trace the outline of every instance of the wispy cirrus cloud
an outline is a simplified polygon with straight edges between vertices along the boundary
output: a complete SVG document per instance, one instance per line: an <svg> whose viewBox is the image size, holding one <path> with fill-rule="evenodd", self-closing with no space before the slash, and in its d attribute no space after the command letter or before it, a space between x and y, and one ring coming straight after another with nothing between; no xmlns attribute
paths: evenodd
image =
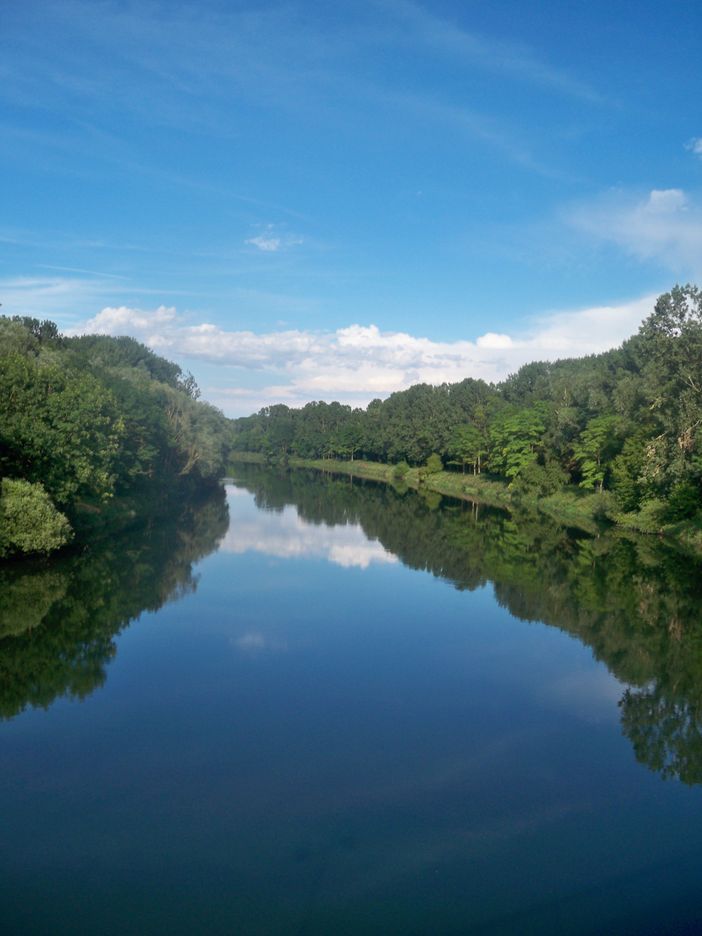
<svg viewBox="0 0 702 936"><path fill-rule="evenodd" d="M282 231L276 226L272 224L268 224L263 227L261 231L245 240L245 244L252 246L264 253L276 253L290 249L303 243L303 239L299 236Z"/></svg>
<svg viewBox="0 0 702 936"><path fill-rule="evenodd" d="M76 316L85 315L87 310L104 300L114 289L114 281L107 282L96 278L62 277L57 276L17 276L0 278L0 301L2 305L2 312L7 315L27 315L40 318L55 317L58 311L64 311L69 308L75 311Z"/></svg>
<svg viewBox="0 0 702 936"><path fill-rule="evenodd" d="M79 331L133 335L166 356L222 366L221 377L207 395L231 415L241 415L278 401L295 407L316 399L335 399L355 405L365 405L371 400L421 382L436 384L459 381L469 376L496 382L531 360L550 360L593 353L616 346L633 333L655 304L653 295L629 303L550 313L532 320L529 328L514 334L486 332L470 340L439 341L398 331L384 331L375 325L355 324L329 331L295 329L264 332L229 330L207 322L195 324L164 305L151 311L127 307L107 307L81 325Z"/></svg>
<svg viewBox="0 0 702 936"><path fill-rule="evenodd" d="M94 124L97 101L100 115L121 111L148 125L189 130L235 141L243 133L232 113L232 101L268 110L293 113L313 123L322 120L333 126L353 126L356 133L368 133L368 108L374 108L389 123L396 119L396 99L404 100L405 113L441 115L480 143L499 149L526 167L539 162L524 153L528 146L511 127L516 122L505 114L499 121L493 108L484 114L485 100L461 93L458 100L440 87L416 95L401 77L405 63L411 67L421 55L451 77L481 73L531 87L537 94L553 93L585 103L600 103L603 96L586 82L543 60L528 46L471 31L421 5L404 0L384 0L350 16L348 29L340 30L334 19L318 18L315 22L296 4L257 9L211 8L205 17L198 6L189 2L167 5L149 0L134 8L109 0L100 5L99 15L87 0L70 0L60 5L45 4L39 30L17 29L0 88L0 98L49 113L68 111L72 117L68 136L65 123L39 140L25 140L24 154L38 148L74 150L90 146L93 156L129 165L130 171L149 172L154 166L143 164L143 152ZM380 64L390 56L403 66L390 72ZM207 185L207 180L179 178L180 185ZM8 131L21 136L27 131L19 124ZM54 32L66 37L58 45L50 40ZM162 181L168 174L161 164L156 168ZM245 192L230 195L245 200Z"/></svg>
<svg viewBox="0 0 702 936"><path fill-rule="evenodd" d="M245 243L256 247L263 252L276 252L281 249L282 243L279 237L260 235L246 239Z"/></svg>
<svg viewBox="0 0 702 936"><path fill-rule="evenodd" d="M455 56L464 67L468 65L481 70L538 86L571 97L592 103L602 103L603 97L595 88L562 69L553 66L537 57L527 46L490 37L463 28L411 0L381 0L381 6L403 23L416 43L430 48L439 54Z"/></svg>

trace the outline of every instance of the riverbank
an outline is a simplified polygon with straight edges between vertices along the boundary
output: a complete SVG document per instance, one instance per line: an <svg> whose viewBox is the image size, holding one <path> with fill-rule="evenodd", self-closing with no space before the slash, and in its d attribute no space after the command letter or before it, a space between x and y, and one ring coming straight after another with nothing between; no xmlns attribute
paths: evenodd
<svg viewBox="0 0 702 936"><path fill-rule="evenodd" d="M396 465L361 460L305 459L290 456L287 463L289 467L357 477L457 498L504 510L511 513L537 512L560 524L595 535L605 526L611 526L624 531L658 536L676 548L700 558L702 554L702 526L699 521L689 520L673 524L660 524L654 511L626 514L619 511L609 492L597 493L587 492L575 487L562 489L546 496L512 491L507 483L477 475L443 471L431 473L424 468L410 468L400 475ZM266 465L266 458L258 453L233 453L232 462Z"/></svg>
<svg viewBox="0 0 702 936"><path fill-rule="evenodd" d="M506 483L480 476L444 471L428 473L425 468L411 468L400 478L396 473L396 466L364 461L314 460L290 458L289 465L293 468L304 468L347 475L394 484L403 484L408 487L475 502L487 506L505 510L511 513L536 510L565 525L575 527L592 534L598 532L602 521L606 519L604 511L606 497L576 491L565 491L542 498L532 495L515 495Z"/></svg>

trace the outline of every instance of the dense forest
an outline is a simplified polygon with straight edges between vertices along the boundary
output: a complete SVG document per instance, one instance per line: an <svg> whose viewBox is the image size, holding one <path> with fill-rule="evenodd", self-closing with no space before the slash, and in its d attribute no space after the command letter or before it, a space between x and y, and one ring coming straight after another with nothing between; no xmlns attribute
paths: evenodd
<svg viewBox="0 0 702 936"><path fill-rule="evenodd" d="M468 378L459 383L434 386L423 384L370 403L365 411L336 403L313 402L296 411L283 405L269 406L255 415L235 421L234 449L262 454L270 461L284 462L291 456L307 459L361 459L398 465L398 475L410 465L489 475L507 481L514 489L531 490L544 497L568 486L610 495L610 510L640 518L640 529L699 516L702 500L702 293L690 284L662 295L637 334L615 350L582 358L529 363L498 385Z"/></svg>
<svg viewBox="0 0 702 936"><path fill-rule="evenodd" d="M93 335L71 338L61 335L54 323L26 317L0 318L0 558L52 551L97 526L109 524L112 528L132 518L166 508L169 503L219 482L227 461L232 425L218 410L198 399L199 391L192 377L133 339Z"/></svg>

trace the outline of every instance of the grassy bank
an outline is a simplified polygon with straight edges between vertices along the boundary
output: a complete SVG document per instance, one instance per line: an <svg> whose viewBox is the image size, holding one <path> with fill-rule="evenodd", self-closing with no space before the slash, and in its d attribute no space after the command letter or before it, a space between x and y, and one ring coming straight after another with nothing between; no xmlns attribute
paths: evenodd
<svg viewBox="0 0 702 936"><path fill-rule="evenodd" d="M480 475L471 475L445 471L430 473L421 468L409 468L401 478L397 476L395 465L360 460L308 459L290 457L287 464L291 468L302 468L335 474L345 475L387 483L402 484L415 490L419 489L474 502L512 512L538 510L563 523L591 532L595 532L602 510L601 497L577 491L560 493L547 498L515 496L506 483L490 479ZM235 460L244 463L266 464L265 458L257 453L236 453Z"/></svg>
<svg viewBox="0 0 702 936"><path fill-rule="evenodd" d="M426 473L426 469L410 468L399 480L395 465L360 460L306 459L291 457L288 462L289 468L303 468L340 475L344 475L398 485L466 500L505 510L511 513L540 513L557 523L593 534L600 532L604 523L608 523L622 531L659 536L675 547L698 557L702 556L702 522L694 519L674 524L663 524L642 512L638 514L626 514L616 511L610 493L601 494L588 492L572 487L547 496L514 492L506 483L480 476L447 472ZM257 453L235 453L234 461L266 465L265 457Z"/></svg>
<svg viewBox="0 0 702 936"><path fill-rule="evenodd" d="M602 514L602 498L598 495L586 494L580 491L565 491L547 498L538 498L534 496L515 496L506 483L490 479L480 475L471 475L445 471L430 473L420 468L411 468L399 479L394 465L361 460L305 459L290 456L288 462L289 468L302 468L335 474L345 475L387 483L402 484L415 490L419 489L474 502L512 512L537 510L566 525L578 527L588 532L595 532ZM235 461L243 463L266 464L265 457L257 453L235 453Z"/></svg>

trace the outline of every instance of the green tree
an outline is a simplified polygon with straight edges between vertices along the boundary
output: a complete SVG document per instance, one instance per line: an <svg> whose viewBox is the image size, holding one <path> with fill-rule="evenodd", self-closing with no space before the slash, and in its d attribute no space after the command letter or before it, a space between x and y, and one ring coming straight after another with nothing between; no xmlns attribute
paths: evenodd
<svg viewBox="0 0 702 936"><path fill-rule="evenodd" d="M488 450L488 442L485 432L474 425L463 425L457 427L449 444L449 453L455 456L461 464L464 474L467 463L471 465L474 474L481 474L482 461Z"/></svg>
<svg viewBox="0 0 702 936"><path fill-rule="evenodd" d="M642 325L635 346L642 371L650 412L657 421L659 434L664 438L666 451L662 482L667 486L682 480L691 474L698 476L694 461L702 452L702 443L699 437L702 422L702 293L696 285L678 286L658 299L653 313Z"/></svg>
<svg viewBox="0 0 702 936"><path fill-rule="evenodd" d="M580 488L603 490L608 465L617 445L617 432L618 418L612 414L605 414L590 419L573 447L574 456L580 468L581 474Z"/></svg>
<svg viewBox="0 0 702 936"><path fill-rule="evenodd" d="M13 555L39 553L48 554L69 542L72 536L72 530L66 517L57 510L41 484L19 479L4 478L0 483L0 558Z"/></svg>
<svg viewBox="0 0 702 936"><path fill-rule="evenodd" d="M499 413L492 423L490 431L490 467L492 471L505 475L512 482L528 464L537 460L542 449L542 440L546 425L544 405L520 409L508 409Z"/></svg>
<svg viewBox="0 0 702 936"><path fill-rule="evenodd" d="M0 357L0 438L3 442L0 469L4 473L43 483L50 495L60 504L66 504L77 496L110 497L114 488L116 458L124 428L114 396L91 374L77 372L54 363L46 364L12 353Z"/></svg>

